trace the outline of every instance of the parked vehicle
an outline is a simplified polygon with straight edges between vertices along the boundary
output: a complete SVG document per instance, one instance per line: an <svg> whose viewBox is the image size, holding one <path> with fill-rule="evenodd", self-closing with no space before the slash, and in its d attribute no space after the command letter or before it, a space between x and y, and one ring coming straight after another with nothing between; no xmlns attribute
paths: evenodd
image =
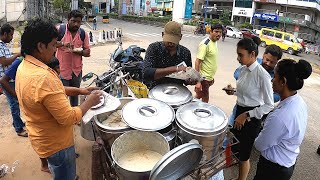
<svg viewBox="0 0 320 180"><path fill-rule="evenodd" d="M108 15L104 15L103 17L102 15L102 22L105 23L110 23L109 16Z"/></svg>
<svg viewBox="0 0 320 180"><path fill-rule="evenodd" d="M96 77L95 79L89 86L94 82L96 86L100 88L106 92L114 95L117 90L117 84L119 84L120 79L128 76L132 79L137 81L142 82L143 59L140 52L145 52L145 49L139 47L135 45L130 45L127 49L123 50L122 45L121 38L120 36L118 48L111 54L109 62L110 70L106 71L101 75L97 75L91 72L82 77L83 81L86 81L94 76Z"/></svg>
<svg viewBox="0 0 320 180"><path fill-rule="evenodd" d="M265 28L263 28L262 27L260 36L261 42L261 46L264 47L265 47L269 45L274 44L278 46L282 49L286 51L291 55L301 53L303 50L303 48L297 39L294 35L289 33L277 30Z"/></svg>
<svg viewBox="0 0 320 180"><path fill-rule="evenodd" d="M247 29L244 28L244 29L239 30L242 32L243 36L243 37L250 38L254 37L258 37L259 36L252 31L253 30Z"/></svg>
<svg viewBox="0 0 320 180"><path fill-rule="evenodd" d="M227 28L227 35L228 37L237 38L241 39L243 36L242 32L238 29L234 27L229 26L225 27Z"/></svg>
<svg viewBox="0 0 320 180"><path fill-rule="evenodd" d="M255 29L253 29L253 32L257 35L259 36L261 32L261 30Z"/></svg>

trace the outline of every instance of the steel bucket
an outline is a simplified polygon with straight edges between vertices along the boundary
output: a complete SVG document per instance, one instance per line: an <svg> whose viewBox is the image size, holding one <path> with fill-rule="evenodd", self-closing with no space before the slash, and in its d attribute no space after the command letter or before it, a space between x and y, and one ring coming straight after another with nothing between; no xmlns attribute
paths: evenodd
<svg viewBox="0 0 320 180"><path fill-rule="evenodd" d="M129 132L125 133L117 138L112 145L111 150L111 156L114 163L114 167L120 180L128 179L133 180L148 180L152 169L144 171L139 172L133 171L126 169L119 164L119 159L127 153L140 151L144 150L148 150L156 152L163 156L170 151L169 146L167 141L164 136L157 132L150 132L133 130Z"/></svg>

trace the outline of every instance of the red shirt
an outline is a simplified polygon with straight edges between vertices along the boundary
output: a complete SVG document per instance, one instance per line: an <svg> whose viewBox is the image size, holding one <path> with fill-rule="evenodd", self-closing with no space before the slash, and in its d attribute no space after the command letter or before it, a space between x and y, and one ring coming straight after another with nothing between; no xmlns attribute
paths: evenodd
<svg viewBox="0 0 320 180"><path fill-rule="evenodd" d="M83 67L82 60L82 56L74 53L70 52L69 48L65 47L61 47L57 49L56 56L59 61L60 65L60 74L62 78L66 80L70 80L72 78L72 74L73 72L76 76L80 76L79 75L82 70L82 65ZM72 34L68 31L68 25L67 23L64 37L60 40L65 44L71 42L73 43L74 48L77 48L90 49L89 42L89 38L87 33L85 33L85 38L83 43L80 37L80 28L78 31L74 37L75 38L72 38ZM58 25L57 29L59 30L60 27Z"/></svg>

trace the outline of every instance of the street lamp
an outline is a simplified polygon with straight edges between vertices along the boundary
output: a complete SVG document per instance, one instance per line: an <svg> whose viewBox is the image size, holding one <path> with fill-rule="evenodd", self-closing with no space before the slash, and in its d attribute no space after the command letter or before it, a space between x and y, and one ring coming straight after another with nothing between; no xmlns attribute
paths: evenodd
<svg viewBox="0 0 320 180"><path fill-rule="evenodd" d="M208 5L208 0L206 0L205 14L204 17L204 27L206 24L207 13Z"/></svg>
<svg viewBox="0 0 320 180"><path fill-rule="evenodd" d="M287 1L285 8L285 12L284 25L284 30L286 33L286 26L287 12L288 0Z"/></svg>

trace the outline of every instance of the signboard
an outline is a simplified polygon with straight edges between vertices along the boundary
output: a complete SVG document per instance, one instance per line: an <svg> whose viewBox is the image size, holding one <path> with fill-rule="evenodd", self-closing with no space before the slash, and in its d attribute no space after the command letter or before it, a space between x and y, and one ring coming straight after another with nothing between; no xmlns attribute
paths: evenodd
<svg viewBox="0 0 320 180"><path fill-rule="evenodd" d="M249 8L242 8L234 7L232 12L233 14L233 16L239 16L250 17L250 19L253 15L253 9Z"/></svg>
<svg viewBox="0 0 320 180"><path fill-rule="evenodd" d="M274 21L278 22L278 16L273 14L268 14L264 13L260 14L262 13L254 13L253 18L261 19L263 20Z"/></svg>
<svg viewBox="0 0 320 180"><path fill-rule="evenodd" d="M293 21L291 18L287 17L279 16L279 22L281 22L292 23Z"/></svg>
<svg viewBox="0 0 320 180"><path fill-rule="evenodd" d="M186 0L185 14L184 18L187 19L191 19L192 15L192 12L193 0Z"/></svg>
<svg viewBox="0 0 320 180"><path fill-rule="evenodd" d="M276 0L254 0L254 2L267 3L276 3Z"/></svg>

